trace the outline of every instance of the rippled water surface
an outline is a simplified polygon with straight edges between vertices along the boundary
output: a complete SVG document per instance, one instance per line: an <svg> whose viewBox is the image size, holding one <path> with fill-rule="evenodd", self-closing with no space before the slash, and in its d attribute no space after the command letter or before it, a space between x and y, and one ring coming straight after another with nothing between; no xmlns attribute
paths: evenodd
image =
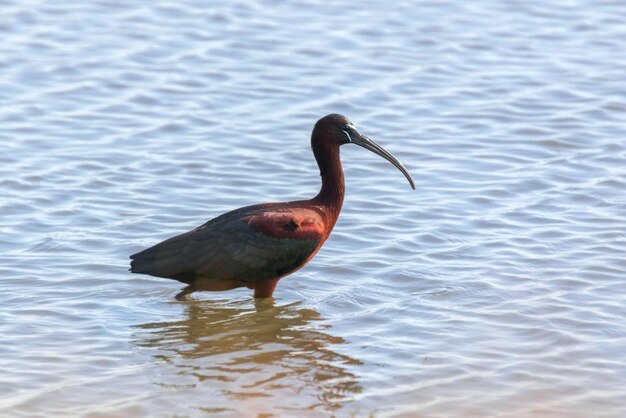
<svg viewBox="0 0 626 418"><path fill-rule="evenodd" d="M197 1L75 2L17 0L0 2L0 410L2 417L268 416L483 417L626 417L626 2L609 1L335 2L232 1L219 5ZM274 300L254 301L249 290L197 294L195 302L175 302L179 282L128 273L128 255L233 208L254 203L309 198L318 192L319 175L309 147L310 130L319 116L342 112L404 162L416 178L416 193L388 162L356 146L342 149L348 188L343 212L326 246L308 266L280 282Z"/></svg>

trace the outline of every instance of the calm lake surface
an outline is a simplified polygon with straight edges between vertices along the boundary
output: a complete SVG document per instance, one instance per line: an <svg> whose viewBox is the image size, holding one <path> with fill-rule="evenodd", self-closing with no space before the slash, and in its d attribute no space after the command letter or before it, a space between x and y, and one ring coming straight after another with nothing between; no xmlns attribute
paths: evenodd
<svg viewBox="0 0 626 418"><path fill-rule="evenodd" d="M626 417L626 1L600 1L344 2L202 1L70 2L15 0L0 2L0 412L1 417L139 417L146 416L291 417ZM254 301L249 290L198 294L188 304L172 300L182 286L174 281L127 273L129 255L236 207L257 203L311 198L319 191L319 176L308 142L316 119L333 112L341 113L403 161L416 179L416 192L390 163L356 146L341 149L348 187L343 212L326 246L308 266L280 282L274 300Z"/></svg>

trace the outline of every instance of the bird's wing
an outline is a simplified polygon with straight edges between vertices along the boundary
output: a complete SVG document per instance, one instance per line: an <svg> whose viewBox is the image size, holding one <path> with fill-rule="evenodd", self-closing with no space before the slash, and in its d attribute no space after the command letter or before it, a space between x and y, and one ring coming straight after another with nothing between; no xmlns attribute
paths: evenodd
<svg viewBox="0 0 626 418"><path fill-rule="evenodd" d="M315 252L324 238L325 228L323 218L314 210L300 208L252 211L248 213L236 213L237 216L221 216L191 231L171 238L132 256L131 271L175 279L188 283L199 277L211 279L250 281L276 278L289 273L303 265Z"/></svg>

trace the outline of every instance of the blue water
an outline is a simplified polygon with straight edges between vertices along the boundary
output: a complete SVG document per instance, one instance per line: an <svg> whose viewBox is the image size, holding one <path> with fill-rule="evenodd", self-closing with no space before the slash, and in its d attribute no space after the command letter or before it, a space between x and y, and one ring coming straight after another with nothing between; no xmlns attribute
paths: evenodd
<svg viewBox="0 0 626 418"><path fill-rule="evenodd" d="M23 0L0 3L0 395L0 415L8 417L272 416L479 417L625 417L626 355L626 195L626 3L620 1L432 2L301 2L235 1L226 3L101 0L81 3ZM415 176L416 193L388 162L356 146L341 149L348 187L343 212L328 243L308 266L280 282L273 301L254 302L248 289L196 295L197 300L181 304L172 298L181 288L178 282L127 273L128 255L236 207L263 202L311 198L319 189L319 175L309 147L310 132L317 118L341 112L400 159Z"/></svg>

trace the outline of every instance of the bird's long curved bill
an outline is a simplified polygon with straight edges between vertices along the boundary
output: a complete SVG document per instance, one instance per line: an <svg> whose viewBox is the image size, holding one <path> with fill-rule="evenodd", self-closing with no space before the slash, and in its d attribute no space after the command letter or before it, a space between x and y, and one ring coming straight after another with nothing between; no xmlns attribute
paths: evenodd
<svg viewBox="0 0 626 418"><path fill-rule="evenodd" d="M374 141L366 136L359 133L359 135L354 138L353 137L351 142L373 152L378 155L384 158L390 162L398 169L402 172L409 182L412 188L415 190L415 185L411 175L402 163L401 163L391 154Z"/></svg>

